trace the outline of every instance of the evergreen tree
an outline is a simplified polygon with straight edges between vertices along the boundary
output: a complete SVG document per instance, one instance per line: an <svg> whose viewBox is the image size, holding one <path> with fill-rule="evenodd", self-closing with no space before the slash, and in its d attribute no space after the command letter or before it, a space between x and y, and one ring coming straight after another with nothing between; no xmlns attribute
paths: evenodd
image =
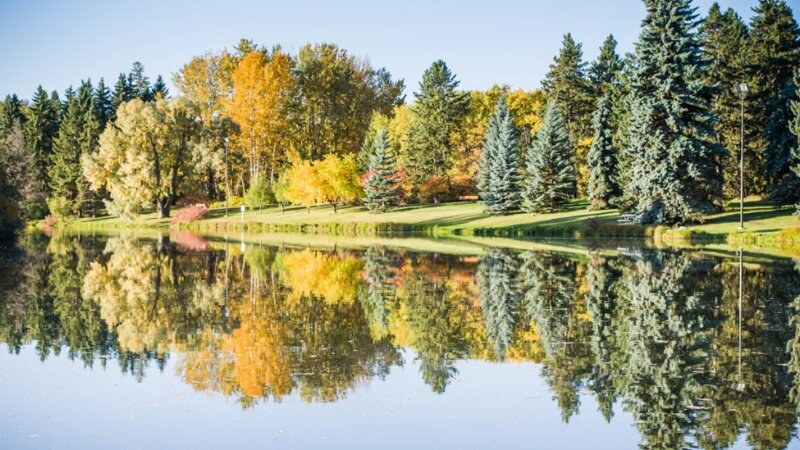
<svg viewBox="0 0 800 450"><path fill-rule="evenodd" d="M421 185L432 175L444 176L451 165L454 147L452 137L455 131L459 129L468 111L469 103L469 94L458 90L459 82L443 60L437 60L425 72L420 83L419 92L415 92L416 103L412 106L415 117L413 125L409 131L409 156L411 161L407 171L414 185Z"/></svg>
<svg viewBox="0 0 800 450"><path fill-rule="evenodd" d="M49 172L51 197L62 205L62 211L52 211L56 213L66 213L80 215L87 207L93 209L93 197L88 188L88 184L83 175L81 163L82 155L93 152L98 145L99 133L99 123L96 117L96 110L93 99L93 90L90 82L83 82L78 94L70 96L67 105L54 145Z"/></svg>
<svg viewBox="0 0 800 450"><path fill-rule="evenodd" d="M18 122L24 127L27 120L25 113L25 104L20 100L16 94L6 96L4 101L0 105L0 141L4 140L15 124Z"/></svg>
<svg viewBox="0 0 800 450"><path fill-rule="evenodd" d="M133 98L139 98L145 101L149 101L153 99L153 90L152 92L149 79L144 72L144 66L138 61L133 63L132 69L128 75L127 83Z"/></svg>
<svg viewBox="0 0 800 450"><path fill-rule="evenodd" d="M551 104L548 108L542 125L536 134L532 143L527 151L526 160L527 177L524 183L524 187L522 208L528 212L549 212L557 210L574 196L576 192L576 172L570 145L570 138L559 109L555 104Z"/></svg>
<svg viewBox="0 0 800 450"><path fill-rule="evenodd" d="M598 101L592 120L592 128L594 132L594 136L588 156L588 164L589 174L588 193L591 209L604 209L615 204L615 199L622 194L617 179L618 167L617 152L613 140L613 131L611 127L612 111L611 102L608 96L604 95Z"/></svg>
<svg viewBox="0 0 800 450"><path fill-rule="evenodd" d="M647 13L636 49L635 66L629 99L632 117L631 121L629 149L633 159L630 178L626 193L635 204L634 210L642 214L642 222L672 224L701 220L703 215L717 211L721 203L722 185L721 161L728 153L716 141L713 128L714 118L707 101L708 93L703 78L705 68L695 32L695 10L689 6L689 0L646 0Z"/></svg>
<svg viewBox="0 0 800 450"><path fill-rule="evenodd" d="M738 196L739 190L740 114L740 98L735 88L738 84L748 82L747 61L749 44L749 31L739 15L731 8L721 12L718 4L714 3L700 26L698 37L702 46L703 59L709 63L704 75L705 83L709 88L710 100L712 111L718 119L715 128L719 141L732 156L725 161L723 166L724 180L723 193L728 197ZM745 117L745 174L750 186L763 184L763 177L760 167L760 156L754 150L755 137L759 139L760 127L751 117Z"/></svg>
<svg viewBox="0 0 800 450"><path fill-rule="evenodd" d="M795 204L800 198L800 180L791 169L799 161L793 153L793 149L797 147L797 139L790 129L792 118L791 104L796 102L798 98L796 84L790 79L777 96L772 99L768 108L770 112L765 128L765 171L770 184L769 188L772 201L779 205L788 205Z"/></svg>
<svg viewBox="0 0 800 450"><path fill-rule="evenodd" d="M29 110L29 119L25 126L25 139L33 162L29 176L34 177L39 183L38 195L27 206L27 218L34 219L43 218L46 213L46 206L44 202L48 178L48 167L53 148L53 142L58 132L59 125L58 121L59 107L45 90L40 85L34 94Z"/></svg>
<svg viewBox="0 0 800 450"><path fill-rule="evenodd" d="M105 83L102 77L96 86L94 93L94 98L93 99L96 112L95 115L99 123L100 131L104 129L106 124L113 119L114 111L114 106L113 106L111 93Z"/></svg>
<svg viewBox="0 0 800 450"><path fill-rule="evenodd" d="M542 86L549 103L555 103L562 114L574 148L578 138L587 134L587 127L591 110L591 92L586 75L586 64L583 60L582 44L575 42L569 32L562 39L562 47L550 66L549 71L542 82Z"/></svg>
<svg viewBox="0 0 800 450"><path fill-rule="evenodd" d="M503 360L507 350L511 344L517 316L517 310L520 300L519 268L520 264L514 254L507 250L491 248L486 256L481 258L477 273L477 279L481 308L483 312L486 330L490 343L494 345L495 354L498 360Z"/></svg>
<svg viewBox="0 0 800 450"><path fill-rule="evenodd" d="M595 94L598 98L604 95L609 95L611 91L615 89L619 82L619 73L622 69L623 61L616 52L617 42L613 35L609 35L604 41L601 47L597 60L591 63L588 74L588 78L594 90Z"/></svg>
<svg viewBox="0 0 800 450"><path fill-rule="evenodd" d="M161 75L158 75L156 80L152 87L151 96L154 99L159 97L167 99L169 95L169 91Z"/></svg>
<svg viewBox="0 0 800 450"><path fill-rule="evenodd" d="M520 189L521 181L520 165L517 156L518 151L517 130L506 102L505 95L501 95L496 106L495 111L489 123L484 141L484 147L480 161L478 186L481 197L486 205L489 214L494 215L506 214L518 208L521 201Z"/></svg>
<svg viewBox="0 0 800 450"><path fill-rule="evenodd" d="M794 135L795 141L795 145L792 151L794 165L792 167L795 179L800 178L800 96L796 96L794 100L789 103L791 115L791 120L789 126L790 132ZM793 81L796 86L800 86L800 68L795 70ZM800 202L796 206L799 211L800 209Z"/></svg>
<svg viewBox="0 0 800 450"><path fill-rule="evenodd" d="M113 90L111 97L112 114L110 118L113 121L116 117L116 112L121 104L127 102L133 98L132 90L125 75L124 74L120 74Z"/></svg>
<svg viewBox="0 0 800 450"><path fill-rule="evenodd" d="M749 63L750 79L748 85L753 89L747 98L748 119L757 125L756 136L746 136L746 142L755 142L756 148L765 149L761 156L763 181L756 192L760 194L771 191L772 186L780 183L782 177L788 172L786 146L780 144L788 139L788 129L777 120L770 121L771 113L785 93L784 88L791 82L793 70L800 65L800 30L791 9L783 0L760 0L751 20L750 31ZM768 123L772 128L767 130Z"/></svg>
<svg viewBox="0 0 800 450"><path fill-rule="evenodd" d="M396 161L389 141L388 132L384 127L373 142L373 151L369 161L368 170L364 183L365 197L363 201L370 211L383 213L387 208L398 200L398 187Z"/></svg>

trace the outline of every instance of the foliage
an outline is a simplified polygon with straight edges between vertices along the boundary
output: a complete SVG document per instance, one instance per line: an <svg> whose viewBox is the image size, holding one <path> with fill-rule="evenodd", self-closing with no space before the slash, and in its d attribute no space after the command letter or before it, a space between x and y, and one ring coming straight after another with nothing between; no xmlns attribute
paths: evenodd
<svg viewBox="0 0 800 450"><path fill-rule="evenodd" d="M135 98L119 107L114 127L107 127L100 138L100 147L97 153L86 155L83 159L84 174L94 189L106 188L111 196L109 210L127 217L145 210L155 208L160 217L168 217L170 208L180 191L183 181L191 174L190 159L193 141L197 135L198 124L194 119L194 106L182 99L169 100L159 99L147 103Z"/></svg>
<svg viewBox="0 0 800 450"><path fill-rule="evenodd" d="M590 172L588 188L588 195L591 209L604 209L614 204L621 191L617 180L618 172L617 150L614 146L613 139L613 131L611 127L612 111L611 102L608 96L602 96L598 101L592 120L592 128L594 132L594 136L587 163Z"/></svg>
<svg viewBox="0 0 800 450"><path fill-rule="evenodd" d="M174 215L170 219L170 223L175 224L184 223L188 223L204 219L208 214L209 210L208 206L202 203L197 203L199 204L190 205L177 210Z"/></svg>
<svg viewBox="0 0 800 450"><path fill-rule="evenodd" d="M333 206L335 213L340 203L351 203L360 199L363 193L354 155L343 157L330 154L322 160L313 163L309 161L302 161L288 170L285 177L286 187L281 197L293 203L304 205L308 208L316 204L327 203Z"/></svg>
<svg viewBox="0 0 800 450"><path fill-rule="evenodd" d="M517 131L504 97L500 96L494 114L488 125L483 150L481 156L478 183L479 194L487 207L487 211L492 215L504 215L518 208L521 201L520 189L522 179L517 154Z"/></svg>
<svg viewBox="0 0 800 450"><path fill-rule="evenodd" d="M443 60L437 60L424 72L418 91L414 93L416 101L412 106L414 118L409 130L409 141L406 170L409 177L416 186L423 183L433 175L440 177L444 176L452 162L451 156L454 150L454 134L462 124L469 107L469 94L458 90L459 81Z"/></svg>
<svg viewBox="0 0 800 450"><path fill-rule="evenodd" d="M264 206L275 202L275 196L272 191L273 185L265 178L259 178L256 182L252 183L246 192L244 198L245 204L251 208L263 208Z"/></svg>
<svg viewBox="0 0 800 450"><path fill-rule="evenodd" d="M633 159L626 195L636 203L634 210L642 215L642 223L675 224L702 220L703 216L720 209L722 190L721 160L728 154L714 139L713 122L714 118L707 100L709 93L702 77L705 69L695 30L694 11L687 0L647 2L647 13L636 49L635 67L628 99L632 114L629 147Z"/></svg>
<svg viewBox="0 0 800 450"><path fill-rule="evenodd" d="M545 115L544 122L527 151L526 158L526 167L527 177L524 183L524 187L522 208L528 212L551 212L557 210L575 195L576 185L576 178L575 167L570 144L570 138L560 112L556 104L551 104Z"/></svg>
<svg viewBox="0 0 800 450"><path fill-rule="evenodd" d="M388 131L384 127L373 142L373 153L370 159L367 172L364 177L363 183L365 196L363 200L368 209L374 212L385 212L387 207L397 202L399 193L398 182L398 175L395 158L388 137Z"/></svg>

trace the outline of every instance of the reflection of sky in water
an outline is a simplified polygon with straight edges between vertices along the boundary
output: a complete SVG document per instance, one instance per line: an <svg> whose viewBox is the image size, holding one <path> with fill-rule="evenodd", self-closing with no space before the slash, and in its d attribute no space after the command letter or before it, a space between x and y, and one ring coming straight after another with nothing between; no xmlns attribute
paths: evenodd
<svg viewBox="0 0 800 450"><path fill-rule="evenodd" d="M611 424L605 423L591 395L581 395L581 412L565 424L536 363L457 362L459 374L440 396L423 383L413 353L406 351L406 367L393 367L385 382L373 377L369 384L349 392L345 399L330 403L305 403L295 394L284 397L280 403L266 402L244 411L235 400L196 392L174 375L177 356L173 354L163 373L153 368L139 384L132 375L123 376L117 367L85 369L80 361L71 361L63 355L41 362L31 347L24 348L19 355L10 355L5 346L0 346L0 446L7 448L227 448L443 448L530 448L609 449L636 448L639 437L629 415L617 405Z"/></svg>

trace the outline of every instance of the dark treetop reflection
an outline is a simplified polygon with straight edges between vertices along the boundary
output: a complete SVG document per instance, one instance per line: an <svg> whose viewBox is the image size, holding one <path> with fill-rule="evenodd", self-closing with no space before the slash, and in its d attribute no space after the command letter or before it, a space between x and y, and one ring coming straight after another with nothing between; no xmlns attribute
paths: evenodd
<svg viewBox="0 0 800 450"><path fill-rule="evenodd" d="M163 369L168 357L175 357L178 375L196 390L219 393L237 399L244 409L267 399L278 401L292 393L309 402L334 402L375 377L383 378L405 362L404 348L412 349L425 383L436 393L443 393L457 374L456 364L466 359L537 362L566 422L581 412L580 395L594 395L605 419L611 422L615 403L632 414L643 448L726 448L743 436L752 448L787 448L795 432L800 386L800 277L793 263L785 260L757 263L688 251L641 251L615 257L596 252L585 255L494 249L479 257L398 251L376 246L364 250L296 248L215 243L184 233L175 233L168 238L146 240L133 237L29 236L17 251L6 255L0 277L0 337L14 353L32 341L42 360L63 350L89 367L115 360L123 372L144 380L149 369ZM739 309L739 272L744 300Z"/></svg>

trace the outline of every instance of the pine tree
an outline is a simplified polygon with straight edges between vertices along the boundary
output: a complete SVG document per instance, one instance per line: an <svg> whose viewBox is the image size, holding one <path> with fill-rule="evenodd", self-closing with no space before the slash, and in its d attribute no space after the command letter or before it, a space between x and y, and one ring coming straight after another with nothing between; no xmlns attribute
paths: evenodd
<svg viewBox="0 0 800 450"><path fill-rule="evenodd" d="M790 130L792 118L791 104L796 102L798 98L796 84L790 79L777 96L772 99L769 106L769 114L764 133L766 143L765 154L765 170L770 183L769 187L771 200L778 205L793 205L800 199L800 179L792 172L792 168L799 161L793 153L798 143L796 136Z"/></svg>
<svg viewBox="0 0 800 450"><path fill-rule="evenodd" d="M788 172L786 148L779 143L787 139L788 129L784 126L779 126L778 121L773 120L768 135L766 129L770 119L770 115L784 93L784 89L791 80L794 69L800 65L800 30L791 9L783 0L760 0L750 24L750 42L748 64L750 75L749 85L752 89L746 100L748 122L752 121L758 128L755 136L746 136L745 141L756 143L755 147L764 149L762 160L762 182L757 193L769 192L773 186L781 182L780 178Z"/></svg>
<svg viewBox="0 0 800 450"><path fill-rule="evenodd" d="M792 170L795 176L795 179L800 178L800 96L796 96L794 100L790 102L791 120L788 128L795 138L795 145L792 150L792 154L794 158L794 165L792 166ZM793 80L795 86L800 86L800 68L795 70ZM796 208L800 211L800 203L796 204Z"/></svg>
<svg viewBox="0 0 800 450"><path fill-rule="evenodd" d="M30 219L42 219L46 213L46 206L44 202L48 180L48 168L53 148L53 142L57 135L59 126L58 120L59 106L40 85L34 94L29 110L29 119L25 126L25 140L33 161L31 171L28 175L39 181L38 193L27 206L26 216Z"/></svg>
<svg viewBox="0 0 800 450"><path fill-rule="evenodd" d="M721 161L728 153L716 141L713 128L714 118L707 101L708 91L703 80L705 70L695 32L695 10L689 6L689 0L646 0L647 13L636 49L635 68L628 100L632 114L629 147L633 160L626 194L635 204L635 210L642 214L642 222L672 224L703 220L703 216L718 210L721 202L722 186Z"/></svg>
<svg viewBox="0 0 800 450"><path fill-rule="evenodd" d="M520 165L517 156L518 149L517 140L517 131L504 96L500 96L493 115L489 122L484 142L484 147L480 161L478 186L481 197L486 205L489 214L494 215L506 214L518 208L521 201L520 189L521 181Z"/></svg>
<svg viewBox="0 0 800 450"><path fill-rule="evenodd" d="M113 120L114 110L111 94L102 77L96 86L94 93L94 104L96 111L96 116L98 120L101 133L109 121Z"/></svg>
<svg viewBox="0 0 800 450"><path fill-rule="evenodd" d="M5 97L4 101L0 105L0 141L4 140L15 124L18 122L24 127L27 120L24 109L25 107L24 102L20 100L16 94L12 94Z"/></svg>
<svg viewBox="0 0 800 450"><path fill-rule="evenodd" d="M389 310L392 299L396 298L395 288L392 282L392 262L384 247L369 246L364 255L364 277L367 287L367 295L363 297L363 304L367 318L373 331L373 336L383 336L387 333Z"/></svg>
<svg viewBox="0 0 800 450"><path fill-rule="evenodd" d="M138 61L133 63L132 69L128 75L128 85L133 98L139 98L145 101L149 101L153 99L153 94L149 79L144 72L144 66Z"/></svg>
<svg viewBox="0 0 800 450"><path fill-rule="evenodd" d="M570 145L570 138L559 109L555 104L551 104L548 108L543 122L527 152L526 159L527 178L525 178L522 208L528 212L549 212L557 210L572 198L576 192L576 171Z"/></svg>
<svg viewBox="0 0 800 450"><path fill-rule="evenodd" d="M604 209L615 204L615 200L622 194L617 180L618 168L617 152L613 140L613 129L611 128L612 110L611 102L608 96L604 94L598 101L592 120L592 128L594 132L594 136L588 156L588 166L589 172L588 193L591 209Z"/></svg>
<svg viewBox="0 0 800 450"><path fill-rule="evenodd" d="M373 142L373 150L368 167L368 172L364 181L364 190L365 194L364 203L370 211L382 213L386 211L387 207L395 203L398 198L398 187L396 163L396 159L391 149L387 130L382 128Z"/></svg>
<svg viewBox="0 0 800 450"><path fill-rule="evenodd" d="M416 185L422 184L432 175L444 176L451 165L454 146L452 135L461 125L468 111L469 103L469 94L458 90L459 82L443 60L437 60L425 72L420 83L419 92L415 92L416 102L412 107L416 118L409 132L409 153L413 164L408 167L408 175Z"/></svg>
<svg viewBox="0 0 800 450"><path fill-rule="evenodd" d="M161 75L158 75L156 80L152 87L151 96L153 99L158 98L168 98L169 94L169 91Z"/></svg>
<svg viewBox="0 0 800 450"><path fill-rule="evenodd" d="M96 111L92 95L93 91L90 82L83 82L77 95L68 96L67 107L60 126L58 134L54 142L54 146L49 173L51 198L55 199L64 206L65 211L54 211L54 213L66 213L80 215L88 208L92 208L92 196L82 172L81 159L82 155L92 152L97 148L99 133L99 124L95 115Z"/></svg>
<svg viewBox="0 0 800 450"><path fill-rule="evenodd" d="M623 65L623 61L616 52L617 42L613 35L608 35L600 48L600 53L595 61L591 63L588 74L588 78L594 90L596 97L600 97L604 95L609 95L611 90L615 89L619 82L619 73L622 69Z"/></svg>
<svg viewBox="0 0 800 450"><path fill-rule="evenodd" d="M125 75L124 74L120 74L116 83L114 86L113 92L111 98L111 103L113 112L110 118L113 121L116 117L116 112L121 104L127 102L133 98L132 90Z"/></svg>
<svg viewBox="0 0 800 450"><path fill-rule="evenodd" d="M705 83L709 88L710 99L712 111L718 119L715 128L719 140L732 156L724 162L724 194L729 197L738 196L739 192L740 112L740 98L734 87L741 83L748 83L747 61L749 44L749 31L739 15L731 7L722 13L718 4L714 3L700 26L698 37L702 45L703 59L709 62L708 69L704 74ZM760 156L754 150L754 136L760 135L760 126L750 117L745 117L745 174L751 188L764 182L760 167Z"/></svg>
<svg viewBox="0 0 800 450"><path fill-rule="evenodd" d="M562 114L574 147L578 138L586 134L591 108L591 93L586 75L586 64L583 60L582 44L575 42L570 33L566 33L562 41L562 47L550 66L549 71L542 82L542 86L549 103L555 103Z"/></svg>

